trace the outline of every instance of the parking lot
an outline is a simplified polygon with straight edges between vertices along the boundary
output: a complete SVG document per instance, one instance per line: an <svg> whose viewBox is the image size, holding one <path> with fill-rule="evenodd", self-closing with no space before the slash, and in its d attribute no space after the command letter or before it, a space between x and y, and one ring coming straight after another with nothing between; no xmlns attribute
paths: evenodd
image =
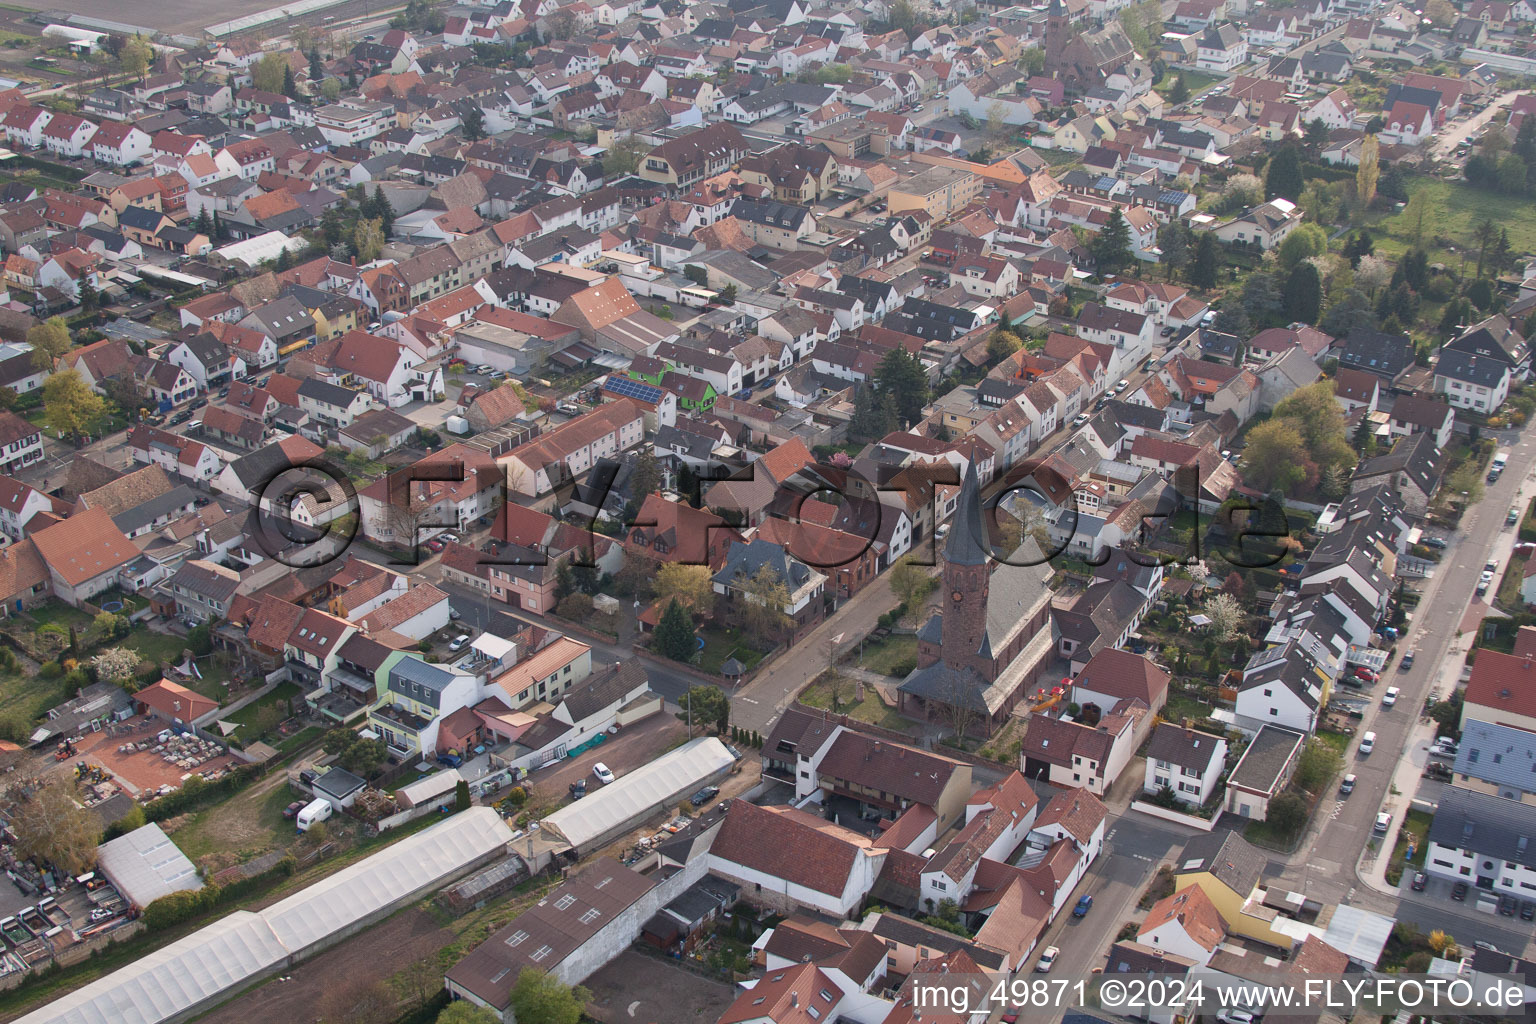
<svg viewBox="0 0 1536 1024"><path fill-rule="evenodd" d="M670 712L663 712L609 736L606 741L574 758L563 759L551 767L535 772L526 786L531 802L551 808L569 801L569 785L580 779L586 780L589 790L599 784L592 772L593 765L602 762L618 777L652 760L684 739L687 727Z"/></svg>
<svg viewBox="0 0 1536 1024"><path fill-rule="evenodd" d="M608 1024L623 1022L643 1024L688 1020L707 1021L717 1019L732 1003L735 993L730 985L657 960L653 957L632 950L625 952L591 976L585 983L592 996L587 1008L595 1018Z"/></svg>

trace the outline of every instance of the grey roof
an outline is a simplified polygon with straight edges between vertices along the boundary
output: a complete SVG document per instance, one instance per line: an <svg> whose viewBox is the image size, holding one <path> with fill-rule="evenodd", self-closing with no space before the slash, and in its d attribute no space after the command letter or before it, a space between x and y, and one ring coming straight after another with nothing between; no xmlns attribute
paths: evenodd
<svg viewBox="0 0 1536 1024"><path fill-rule="evenodd" d="M307 378L301 382L298 391L299 395L324 404L344 409L349 408L360 392L325 381L314 378Z"/></svg>
<svg viewBox="0 0 1536 1024"><path fill-rule="evenodd" d="M1168 722L1162 722L1155 728L1146 752L1147 758L1171 763L1183 767L1204 770L1209 764L1212 756L1223 738L1210 734L1178 726Z"/></svg>
<svg viewBox="0 0 1536 1024"><path fill-rule="evenodd" d="M365 780L351 772L339 767L333 767L313 783L314 790L318 793L343 799L365 787Z"/></svg>
<svg viewBox="0 0 1536 1024"><path fill-rule="evenodd" d="M733 541L724 565L713 577L713 581L728 587L740 585L751 579L765 566L770 567L791 593L807 583L813 575L812 570L803 563L789 555L782 545L755 539L749 542Z"/></svg>
<svg viewBox="0 0 1536 1024"><path fill-rule="evenodd" d="M1536 735L1524 730L1468 718L1465 725L1454 768L1456 773L1473 777L1501 786L1508 786L1519 792L1536 792Z"/></svg>
<svg viewBox="0 0 1536 1024"><path fill-rule="evenodd" d="M443 690L457 678L445 669L408 656L389 668L388 683L391 690L411 699L437 707Z"/></svg>
<svg viewBox="0 0 1536 1024"><path fill-rule="evenodd" d="M1316 663L1306 649L1294 643L1288 642L1256 653L1250 659L1238 688L1241 692L1278 682L1284 685L1309 708L1314 709L1319 705L1321 694L1321 679L1315 677Z"/></svg>
<svg viewBox="0 0 1536 1024"><path fill-rule="evenodd" d="M1495 860L1516 863L1528 870L1536 869L1536 845L1529 841L1536 834L1536 806L1456 787L1447 787L1442 794L1439 810L1432 822L1429 835L1431 841L1447 848L1470 851Z"/></svg>
<svg viewBox="0 0 1536 1024"><path fill-rule="evenodd" d="M969 460L959 499L944 550L944 561L949 564L970 566L990 564L991 559L989 539L983 516L979 479L974 460Z"/></svg>
<svg viewBox="0 0 1536 1024"><path fill-rule="evenodd" d="M193 506L198 496L189 486L183 484L112 517L117 528L127 534L153 523L158 519L180 508Z"/></svg>
<svg viewBox="0 0 1536 1024"><path fill-rule="evenodd" d="M1235 832L1220 830L1196 837L1186 844L1174 868L1175 874L1208 872L1245 900L1258 883L1266 863L1266 856Z"/></svg>
<svg viewBox="0 0 1536 1024"><path fill-rule="evenodd" d="M1287 767L1307 738L1299 732L1273 725L1265 725L1252 740L1233 770L1228 784L1261 793L1276 793L1283 783Z"/></svg>
<svg viewBox="0 0 1536 1024"><path fill-rule="evenodd" d="M1339 366L1361 370L1393 379L1413 364L1415 357L1414 345L1408 336L1387 334L1372 330L1354 329L1345 339L1339 351Z"/></svg>
<svg viewBox="0 0 1536 1024"><path fill-rule="evenodd" d="M591 676L574 687L564 695L563 702L573 722L578 723L623 700L629 693L648 684L648 673L640 659L627 659Z"/></svg>
<svg viewBox="0 0 1536 1024"><path fill-rule="evenodd" d="M1436 375L1495 389L1510 372L1509 364L1505 360L1487 355L1480 355L1457 349L1446 348L1442 350L1435 369Z"/></svg>

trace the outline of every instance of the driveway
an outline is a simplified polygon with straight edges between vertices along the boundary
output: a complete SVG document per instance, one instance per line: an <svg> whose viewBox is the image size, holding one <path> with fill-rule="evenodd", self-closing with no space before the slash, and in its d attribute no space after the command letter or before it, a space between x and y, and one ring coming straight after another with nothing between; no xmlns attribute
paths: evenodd
<svg viewBox="0 0 1536 1024"><path fill-rule="evenodd" d="M686 726L670 711L663 712L609 736L608 740L574 758L563 759L552 767L533 772L526 787L537 802L550 807L566 802L569 794L568 786L579 779L587 780L589 791L601 785L592 773L592 766L601 761L619 777L653 760L666 750L682 742L686 734ZM702 736L704 730L696 730Z"/></svg>
<svg viewBox="0 0 1536 1024"><path fill-rule="evenodd" d="M1446 159L1462 141L1474 135L1498 116L1512 103L1515 96L1519 95L1519 91L1512 91L1502 95L1492 102L1482 112L1453 125L1436 134L1430 146L1429 155L1435 159Z"/></svg>

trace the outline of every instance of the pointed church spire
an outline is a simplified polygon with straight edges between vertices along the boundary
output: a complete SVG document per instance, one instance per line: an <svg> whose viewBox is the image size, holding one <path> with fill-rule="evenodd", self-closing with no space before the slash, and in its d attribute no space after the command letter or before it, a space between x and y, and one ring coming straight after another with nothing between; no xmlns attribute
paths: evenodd
<svg viewBox="0 0 1536 1024"><path fill-rule="evenodd" d="M974 458L969 460L960 495L944 551L944 561L951 565L986 565L990 560L990 545L983 512L979 481Z"/></svg>

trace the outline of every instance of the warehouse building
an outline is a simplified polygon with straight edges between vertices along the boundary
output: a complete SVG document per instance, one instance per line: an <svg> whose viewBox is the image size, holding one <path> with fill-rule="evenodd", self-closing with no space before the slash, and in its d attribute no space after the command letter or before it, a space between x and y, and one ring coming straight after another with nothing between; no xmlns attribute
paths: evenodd
<svg viewBox="0 0 1536 1024"><path fill-rule="evenodd" d="M534 906L494 934L451 969L444 978L447 989L455 996L493 1010L510 1021L510 993L524 967L538 968L567 985L577 985L625 951L640 935L643 924L705 876L705 857L679 867L657 867L642 874L606 856L573 875Z"/></svg>
<svg viewBox="0 0 1536 1024"><path fill-rule="evenodd" d="M492 808L474 807L401 841L261 911L238 911L24 1016L17 1024L158 1024L186 1020L227 999L264 976L278 972L376 922L402 906L472 870L505 855L512 832Z"/></svg>
<svg viewBox="0 0 1536 1024"><path fill-rule="evenodd" d="M195 866L156 823L151 823L101 845L98 850L97 868L134 907L142 909L157 899L176 891L201 889L204 884Z"/></svg>
<svg viewBox="0 0 1536 1024"><path fill-rule="evenodd" d="M724 777L734 765L734 758L719 739L703 736L639 768L542 819L540 829L548 837L563 841L579 853L598 848L643 823L646 819Z"/></svg>

